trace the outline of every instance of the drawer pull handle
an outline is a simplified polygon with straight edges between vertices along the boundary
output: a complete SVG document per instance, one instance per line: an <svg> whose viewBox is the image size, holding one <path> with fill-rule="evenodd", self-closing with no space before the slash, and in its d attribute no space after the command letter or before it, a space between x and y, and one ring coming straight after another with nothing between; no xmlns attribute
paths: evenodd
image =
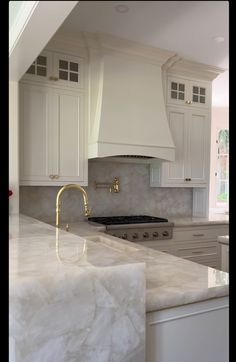
<svg viewBox="0 0 236 362"><path fill-rule="evenodd" d="M194 237L201 237L205 235L200 233L198 234L193 234Z"/></svg>
<svg viewBox="0 0 236 362"><path fill-rule="evenodd" d="M203 251L192 251L192 254L203 254Z"/></svg>

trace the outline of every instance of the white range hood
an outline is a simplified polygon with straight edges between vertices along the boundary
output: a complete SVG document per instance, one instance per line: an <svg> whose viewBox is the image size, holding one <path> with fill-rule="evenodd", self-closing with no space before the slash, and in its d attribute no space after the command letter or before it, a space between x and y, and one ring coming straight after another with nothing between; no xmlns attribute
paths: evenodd
<svg viewBox="0 0 236 362"><path fill-rule="evenodd" d="M174 53L148 47L132 42L110 36L85 34L89 51L90 62L89 69L89 77L90 81L89 88L89 140L88 159L124 156L125 157L138 157L150 159L158 159L174 161L175 149L167 119L164 100L162 76L162 66Z"/></svg>

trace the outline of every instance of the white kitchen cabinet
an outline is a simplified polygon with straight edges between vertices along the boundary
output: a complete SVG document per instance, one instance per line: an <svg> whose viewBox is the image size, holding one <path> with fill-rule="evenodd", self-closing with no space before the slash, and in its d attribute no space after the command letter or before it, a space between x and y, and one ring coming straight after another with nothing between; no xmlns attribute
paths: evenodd
<svg viewBox="0 0 236 362"><path fill-rule="evenodd" d="M176 77L172 76L168 76L167 81L167 94L166 98L167 100L167 104L172 105L188 106L190 109L195 107L203 109L208 109L211 105L211 88L208 82L201 81L188 78Z"/></svg>
<svg viewBox="0 0 236 362"><path fill-rule="evenodd" d="M171 240L167 239L168 240L153 240L138 242L135 243L141 245L143 246L163 252L170 254L175 255L175 249Z"/></svg>
<svg viewBox="0 0 236 362"><path fill-rule="evenodd" d="M20 85L20 150L21 159L20 166L20 181L21 185L61 185L71 182L78 182L82 185L87 185L87 169L86 146L85 142L86 138L86 127L84 113L84 94L66 89L50 87L46 85L37 85L22 83Z"/></svg>
<svg viewBox="0 0 236 362"><path fill-rule="evenodd" d="M220 256L219 245L217 239L218 236L227 234L228 230L228 225L209 225L205 226L200 226L178 227L173 227L173 236L174 254L185 259L218 269L220 269Z"/></svg>
<svg viewBox="0 0 236 362"><path fill-rule="evenodd" d="M146 362L227 362L229 359L229 297L222 297L204 301L147 313L146 322ZM208 269L209 283L216 278L213 269Z"/></svg>
<svg viewBox="0 0 236 362"><path fill-rule="evenodd" d="M221 244L221 253L220 251L221 257L221 270L227 272L229 272L229 245Z"/></svg>
<svg viewBox="0 0 236 362"><path fill-rule="evenodd" d="M44 83L44 84L60 86L79 89L83 89L84 85L84 68L83 59L77 56L60 53L56 52L48 51L43 51L36 59L28 69L22 79L23 80Z"/></svg>
<svg viewBox="0 0 236 362"><path fill-rule="evenodd" d="M175 150L175 161L171 162L161 162L150 165L150 185L153 187L206 187L208 183L209 173L209 158L210 120L208 112L197 109L189 109L185 107L168 107L167 111L170 128L176 149Z"/></svg>
<svg viewBox="0 0 236 362"><path fill-rule="evenodd" d="M201 264L217 269L221 269L220 252L220 247L217 238L220 235L226 235L228 232L228 225L208 225L204 226L197 226L175 227L173 229L173 235L172 239L162 240L154 240L138 242L138 244L163 252L164 252Z"/></svg>

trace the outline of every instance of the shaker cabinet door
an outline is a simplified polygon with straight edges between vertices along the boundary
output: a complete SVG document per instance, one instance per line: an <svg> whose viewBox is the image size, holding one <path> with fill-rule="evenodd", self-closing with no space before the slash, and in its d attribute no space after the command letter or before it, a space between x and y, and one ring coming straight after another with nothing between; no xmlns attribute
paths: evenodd
<svg viewBox="0 0 236 362"><path fill-rule="evenodd" d="M83 110L83 95L69 90L50 88L50 87L21 84L20 89L20 130L21 166L20 173L21 185L61 185L72 182L78 182L82 185L87 185L87 160L85 152L85 147L86 133Z"/></svg>
<svg viewBox="0 0 236 362"><path fill-rule="evenodd" d="M48 140L49 136L50 90L43 89L39 86L22 85L20 87L20 174L21 182L36 181L45 181L50 180L49 176L52 171L48 162L49 156Z"/></svg>

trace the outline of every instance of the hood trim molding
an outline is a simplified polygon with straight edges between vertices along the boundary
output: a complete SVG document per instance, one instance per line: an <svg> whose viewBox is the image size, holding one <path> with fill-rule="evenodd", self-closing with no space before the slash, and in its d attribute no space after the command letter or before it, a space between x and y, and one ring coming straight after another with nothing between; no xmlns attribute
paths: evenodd
<svg viewBox="0 0 236 362"><path fill-rule="evenodd" d="M135 145L119 144L104 142L95 142L97 143L90 144L88 150L88 158L90 159L97 158L99 153L99 158L117 156L127 155L140 156L144 156L152 158L156 158L160 159L164 161L174 161L175 157L175 148L165 147L149 146Z"/></svg>

